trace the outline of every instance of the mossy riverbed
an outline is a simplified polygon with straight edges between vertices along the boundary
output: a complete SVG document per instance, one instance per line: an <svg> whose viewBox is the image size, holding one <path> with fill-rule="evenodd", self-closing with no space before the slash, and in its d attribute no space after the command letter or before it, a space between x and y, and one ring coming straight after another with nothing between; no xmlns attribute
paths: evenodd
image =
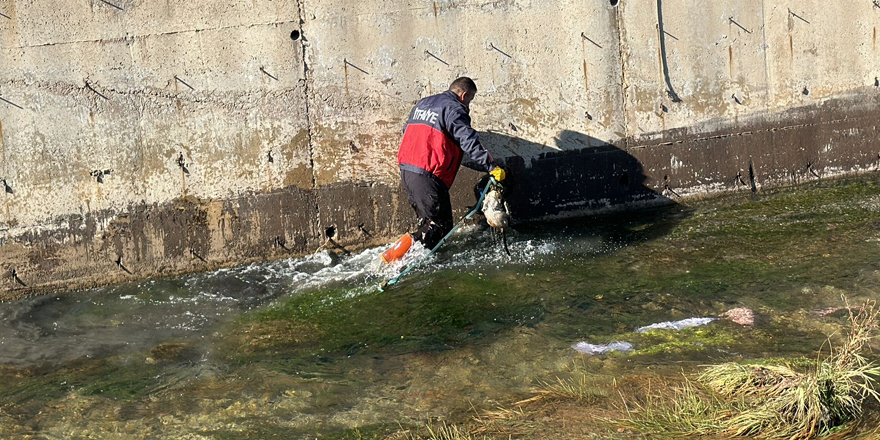
<svg viewBox="0 0 880 440"><path fill-rule="evenodd" d="M730 194L645 212L517 227L510 239L513 256L507 257L487 232L472 231L441 252L433 268L423 268L384 293L374 290L378 280L365 273L315 283L319 269L333 268L336 259L279 262L3 304L0 367L0 438L211 439L279 438L288 439L407 439L427 436L427 426L459 426L474 438L642 438L648 435L613 423L631 410L626 403L647 399L708 364L773 357L789 363L810 362L828 339L839 338L848 316L840 296L854 304L880 296L880 175L852 179L814 182L779 190ZM587 384L592 393L577 399L552 399L546 386L571 380ZM600 345L622 340L633 345L631 351L586 356L571 347L581 341ZM695 317L720 318L706 325L678 330L635 331L646 325ZM846 435L871 435L878 411L870 405L860 423L853 423ZM744 326L723 318L722 313L739 306L754 310L755 323Z"/></svg>

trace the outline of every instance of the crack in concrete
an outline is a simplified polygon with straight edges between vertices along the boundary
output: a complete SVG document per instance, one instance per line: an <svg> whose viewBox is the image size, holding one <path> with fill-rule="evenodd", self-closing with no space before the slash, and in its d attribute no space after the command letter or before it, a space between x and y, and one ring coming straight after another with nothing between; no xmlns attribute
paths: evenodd
<svg viewBox="0 0 880 440"><path fill-rule="evenodd" d="M681 102L681 99L675 91L670 78L668 58L666 44L666 33L664 29L664 22L663 15L662 0L657 0L657 12L660 52L663 77L667 88L666 93L673 103Z"/></svg>
<svg viewBox="0 0 880 440"><path fill-rule="evenodd" d="M0 120L0 160L2 160L3 172L2 176L0 176L3 184L0 190L3 194L5 213L5 222L8 226L12 221L8 191L8 186L7 179L11 179L8 174L9 168L7 159L7 155L5 141L2 124Z"/></svg>
<svg viewBox="0 0 880 440"><path fill-rule="evenodd" d="M22 80L10 80L4 84L11 87L26 88L36 87L61 96L90 96L89 100L98 97L94 94L100 94L104 100L110 100L110 96L131 97L137 97L145 100L156 99L179 100L186 103L211 104L230 110L250 110L261 106L258 101L268 98L281 98L297 92L293 89L266 92L262 90L241 92L237 91L203 91L191 93L167 92L163 90L150 87L145 87L141 89L121 90L111 87L106 87L94 82L89 82L82 86L63 82L54 83L43 81L30 82Z"/></svg>
<svg viewBox="0 0 880 440"><path fill-rule="evenodd" d="M768 55L767 33L766 28L767 28L766 11L765 1L761 0L762 43L763 42L762 48L764 55L764 66L765 78L769 96L771 103L773 100L773 87L768 87L772 83L770 75Z"/></svg>
<svg viewBox="0 0 880 440"><path fill-rule="evenodd" d="M622 23L623 8L627 4L621 4L618 9L614 9L615 19L617 27L618 41L618 56L621 72L621 101L624 133L623 144L624 151L629 148L628 144L630 139L627 106L627 92L629 87L626 74L627 71L624 45L625 41L624 37L625 29Z"/></svg>
<svg viewBox="0 0 880 440"><path fill-rule="evenodd" d="M305 42L305 36L302 30L305 14L305 0L297 0L299 13L299 19L300 33L301 37L299 41L302 49L303 83L303 89L305 110L307 143L312 182L312 189L317 189L317 179L315 167L314 154L313 128L312 121L310 104L311 94L309 83L310 71L307 58L307 50ZM319 231L321 226L321 214L320 205L317 194L314 201L315 219L315 226Z"/></svg>
<svg viewBox="0 0 880 440"><path fill-rule="evenodd" d="M74 40L18 46L0 46L0 49L8 50L11 49L26 49L89 43L103 45L108 43L129 42L139 40L144 40L152 37L174 35L190 33L199 33L209 31L220 31L230 29L244 29L256 27L271 26L296 23L292 20L279 21L221 26L210 28L199 28L135 35L127 35L118 37L95 39Z"/></svg>

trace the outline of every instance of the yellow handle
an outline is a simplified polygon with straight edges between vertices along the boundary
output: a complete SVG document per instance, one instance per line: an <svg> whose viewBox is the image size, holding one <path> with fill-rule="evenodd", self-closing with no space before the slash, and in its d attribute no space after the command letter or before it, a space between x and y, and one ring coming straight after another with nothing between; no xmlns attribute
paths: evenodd
<svg viewBox="0 0 880 440"><path fill-rule="evenodd" d="M505 170L501 168L496 166L496 167L492 169L489 173L496 181L500 182L504 180L506 176Z"/></svg>

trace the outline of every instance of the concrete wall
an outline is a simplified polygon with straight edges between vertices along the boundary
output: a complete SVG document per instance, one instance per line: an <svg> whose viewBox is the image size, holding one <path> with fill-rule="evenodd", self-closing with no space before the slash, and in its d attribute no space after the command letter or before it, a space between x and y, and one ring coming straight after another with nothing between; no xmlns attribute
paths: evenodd
<svg viewBox="0 0 880 440"><path fill-rule="evenodd" d="M0 297L10 297L312 252L331 234L343 247L382 243L411 226L413 215L397 187L396 150L405 116L417 99L441 91L458 75L472 76L481 88L471 114L486 146L512 170L510 201L516 217L523 220L579 214L620 206L664 202L681 197L782 184L874 169L880 156L875 119L880 89L877 37L880 9L869 0L848 2L737 0L424 1L262 0L221 2L164 0L0 0L0 247ZM463 171L454 190L454 206L463 207L478 173Z"/></svg>

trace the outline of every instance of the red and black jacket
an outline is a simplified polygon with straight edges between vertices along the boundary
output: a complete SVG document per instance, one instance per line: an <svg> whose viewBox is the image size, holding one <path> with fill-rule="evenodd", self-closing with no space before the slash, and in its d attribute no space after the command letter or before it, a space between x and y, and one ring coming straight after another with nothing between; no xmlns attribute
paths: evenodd
<svg viewBox="0 0 880 440"><path fill-rule="evenodd" d="M404 134L398 154L398 161L401 169L422 174L432 174L438 177L448 188L452 185L465 153L476 163L477 168L489 172L495 161L480 143L477 132L472 128L468 109L452 90L420 100L413 109L404 128Z"/></svg>

